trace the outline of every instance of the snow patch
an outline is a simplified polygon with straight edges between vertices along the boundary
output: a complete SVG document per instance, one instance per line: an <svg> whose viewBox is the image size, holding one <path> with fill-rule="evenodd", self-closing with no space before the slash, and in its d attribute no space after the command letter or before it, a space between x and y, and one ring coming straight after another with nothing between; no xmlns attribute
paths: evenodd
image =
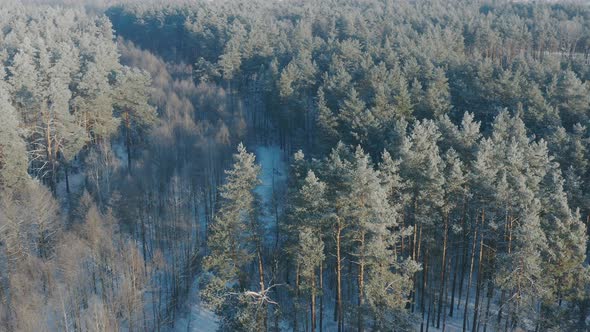
<svg viewBox="0 0 590 332"><path fill-rule="evenodd" d="M273 145L269 146L259 146L254 149L256 157L256 162L260 165L261 169L260 177L261 184L254 189L255 193L259 195L261 202L261 214L260 218L264 221L268 228L273 227L276 222L277 215L282 211L282 200L285 190L287 179L287 174L288 166L286 162L283 158L285 152L278 146Z"/></svg>
<svg viewBox="0 0 590 332"><path fill-rule="evenodd" d="M195 278L191 287L185 311L179 314L178 318L175 323L172 331L183 332L215 332L218 328L218 323L217 316L211 311L205 308L200 301L199 289L198 285L199 283L199 279Z"/></svg>

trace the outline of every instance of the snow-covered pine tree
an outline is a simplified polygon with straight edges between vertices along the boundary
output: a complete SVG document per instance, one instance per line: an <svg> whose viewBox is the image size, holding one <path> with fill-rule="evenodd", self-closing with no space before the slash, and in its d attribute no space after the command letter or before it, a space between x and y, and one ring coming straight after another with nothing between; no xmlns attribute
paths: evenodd
<svg viewBox="0 0 590 332"><path fill-rule="evenodd" d="M264 279L263 244L264 230L258 217L257 200L254 188L261 183L258 177L261 169L255 162L255 155L247 152L245 146L240 143L234 158L234 163L231 169L226 171L226 182L220 189L221 202L219 210L211 225L208 240L209 253L204 259L204 288L202 292L203 299L221 316L221 324L227 328L243 328L261 331L265 329L266 324L267 290ZM249 266L254 262L259 275L256 281L252 280L247 272ZM256 292L249 290L255 285Z"/></svg>

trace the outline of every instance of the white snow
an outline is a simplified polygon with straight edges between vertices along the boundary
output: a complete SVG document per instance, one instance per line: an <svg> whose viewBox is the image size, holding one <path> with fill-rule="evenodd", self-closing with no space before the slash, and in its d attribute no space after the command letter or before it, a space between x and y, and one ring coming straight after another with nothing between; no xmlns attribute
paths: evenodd
<svg viewBox="0 0 590 332"><path fill-rule="evenodd" d="M119 161L120 165L124 165L126 167L128 161L127 160L128 158L126 150L124 143L118 142L113 142L111 148L114 153L116 157Z"/></svg>
<svg viewBox="0 0 590 332"><path fill-rule="evenodd" d="M287 167L286 163L283 159L283 152L279 146L274 145L272 146L259 146L254 149L256 157L256 161L261 167L261 172L260 177L262 184L255 189L255 192L261 196L263 202L271 202L275 193L285 184L287 177Z"/></svg>
<svg viewBox="0 0 590 332"><path fill-rule="evenodd" d="M85 176L81 171L77 173L70 173L68 178L69 182L70 192L77 192L81 190L84 184ZM56 192L57 197L65 201L67 197L66 183L65 178L57 183Z"/></svg>
<svg viewBox="0 0 590 332"><path fill-rule="evenodd" d="M198 278L195 278L189 292L189 295L185 310L179 314L174 326L173 331L182 332L213 332L217 331L218 325L216 315L211 311L203 307L200 301L198 282Z"/></svg>
<svg viewBox="0 0 590 332"><path fill-rule="evenodd" d="M283 157L284 153L279 146L272 145L270 146L259 146L254 149L256 157L256 161L261 167L261 172L260 176L261 184L255 188L255 192L260 196L262 213L261 218L266 225L268 230L272 230L276 225L277 212L280 216L282 209L283 196L285 192L288 166Z"/></svg>

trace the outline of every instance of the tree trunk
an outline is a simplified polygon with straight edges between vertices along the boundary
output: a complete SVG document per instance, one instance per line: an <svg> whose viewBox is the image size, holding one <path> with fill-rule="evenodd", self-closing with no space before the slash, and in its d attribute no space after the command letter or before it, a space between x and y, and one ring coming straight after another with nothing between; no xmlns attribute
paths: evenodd
<svg viewBox="0 0 590 332"><path fill-rule="evenodd" d="M404 254L404 240L405 236L402 236L400 239L401 243L400 254L402 257ZM405 212L402 213L401 229L404 230L405 228Z"/></svg>
<svg viewBox="0 0 590 332"><path fill-rule="evenodd" d="M257 247L258 264L259 274L259 278L260 288L261 294L264 294L265 290L264 273L262 255L262 250L260 244L258 244ZM264 331L267 331L267 317L266 306L263 302L263 321Z"/></svg>
<svg viewBox="0 0 590 332"><path fill-rule="evenodd" d="M432 308L433 303L432 296L433 290L432 292L429 288L429 296L428 294L429 301L427 317L426 324L426 332L430 331L429 330L430 324L430 320Z"/></svg>
<svg viewBox="0 0 590 332"><path fill-rule="evenodd" d="M505 232L509 235L507 235L508 245L508 254L512 253L511 252L512 229L512 217L508 215L506 215L506 223L505 221L506 228ZM500 303L500 308L498 312L498 316L497 320L499 325L501 321L502 317L503 307L505 296L505 290L502 290L501 294ZM508 322L509 318L507 317L506 325Z"/></svg>
<svg viewBox="0 0 590 332"><path fill-rule="evenodd" d="M51 122L50 113L46 112L47 115L45 131L46 151L48 163L51 170L48 178L51 191L54 194L56 194L56 157L57 153L53 146L53 138L51 135Z"/></svg>
<svg viewBox="0 0 590 332"><path fill-rule="evenodd" d="M70 192L69 176L68 167L66 163L64 166L64 170L66 185L66 193L69 194Z"/></svg>
<svg viewBox="0 0 590 332"><path fill-rule="evenodd" d="M313 276L311 282L311 332L315 332L316 322L316 291L315 276Z"/></svg>
<svg viewBox="0 0 590 332"><path fill-rule="evenodd" d="M449 317L453 317L455 298L456 282L458 269L459 265L458 264L459 259L455 257L454 261L453 278L451 294L451 299L449 309Z"/></svg>
<svg viewBox="0 0 590 332"><path fill-rule="evenodd" d="M416 253L416 260L417 262L420 257L421 250L422 234L422 224L420 224L418 228L419 228L418 233L418 237ZM420 301L421 303L421 309L423 316L424 314L424 306L423 302L424 298L424 287L425 277L424 273L426 273L427 257L424 257L423 260L424 260L425 270L423 274L423 283ZM415 285L414 295L413 300L413 306L414 308L415 302L415 294L417 290Z"/></svg>
<svg viewBox="0 0 590 332"><path fill-rule="evenodd" d="M475 299L474 308L474 316L472 328L472 332L476 332L478 319L479 307L480 292L481 286L482 271L483 245L484 238L483 233L483 226L485 219L485 211L483 209L481 219L482 217L481 223L482 231L480 235L480 240L479 257L477 277L476 295Z"/></svg>
<svg viewBox="0 0 590 332"><path fill-rule="evenodd" d="M126 145L127 159L128 173L131 174L131 143L130 124L130 120L129 113L127 110L125 113L125 123L126 131L125 129L126 137Z"/></svg>
<svg viewBox="0 0 590 332"><path fill-rule="evenodd" d="M298 331L298 308L300 296L300 289L299 285L300 281L299 272L300 268L299 267L299 263L298 261L297 265L295 282L296 290L296 301L294 304L293 326L294 327L293 331Z"/></svg>
<svg viewBox="0 0 590 332"><path fill-rule="evenodd" d="M425 305L424 300L426 289L427 279L427 275L429 270L428 259L428 250L425 254L424 259L424 269L422 273L422 288L420 298L421 321L421 331L424 331L425 309Z"/></svg>
<svg viewBox="0 0 590 332"><path fill-rule="evenodd" d="M501 292L499 307L497 318L497 325L499 326L501 322L503 309L505 295L505 291L503 289Z"/></svg>
<svg viewBox="0 0 590 332"><path fill-rule="evenodd" d="M148 256L147 258L146 238L146 237L145 217L141 216L141 234L142 248L142 252L144 259L144 271L147 277L147 264Z"/></svg>
<svg viewBox="0 0 590 332"><path fill-rule="evenodd" d="M361 234L360 247L359 273L358 278L358 306L357 311L358 317L358 329L357 327L358 332L363 332L363 316L362 309L364 297L364 267L365 269L364 254L365 236L364 232Z"/></svg>
<svg viewBox="0 0 590 332"><path fill-rule="evenodd" d="M509 331L508 330L509 323L511 319L510 315L511 311L512 303L510 300L508 303L508 307L507 309L508 313L505 322L505 331Z"/></svg>
<svg viewBox="0 0 590 332"><path fill-rule="evenodd" d="M487 298L486 311L484 321L483 332L486 332L487 330L487 325L489 317L490 309L491 298L493 297L493 284L489 279L487 289L488 287L487 294Z"/></svg>
<svg viewBox="0 0 590 332"><path fill-rule="evenodd" d="M446 286L443 292L444 292L445 298L442 310L443 314L444 313L442 325L442 331L445 332L446 330L447 316L446 312L448 304L448 289ZM453 262L455 258L451 255L449 258L448 266L450 266L452 267Z"/></svg>
<svg viewBox="0 0 590 332"><path fill-rule="evenodd" d="M410 302L411 311L413 314L415 310L415 306L416 294L417 287L416 283L417 283L416 273L412 276L413 282L413 286L410 292ZM417 226L415 222L414 225L413 230L412 251L412 260L417 261L416 254L417 232Z"/></svg>
<svg viewBox="0 0 590 332"><path fill-rule="evenodd" d="M441 266L441 276L439 292L439 299L437 317L437 323L436 325L437 329L440 328L440 321L443 303L443 298L444 298L443 294L445 290L446 270L446 253L447 249L448 229L449 217L447 212L445 219L444 227L443 244L442 261Z"/></svg>
<svg viewBox="0 0 590 332"><path fill-rule="evenodd" d="M417 256L419 259L421 251L422 237L422 224L420 224L419 229L418 241Z"/></svg>
<svg viewBox="0 0 590 332"><path fill-rule="evenodd" d="M472 280L474 262L476 245L477 239L477 231L478 233L477 221L474 227L474 233L472 247L470 267L469 276L469 282L468 280L466 295L464 311L463 324L462 331L464 332L466 331L467 317L469 301L470 292L470 288Z"/></svg>
<svg viewBox="0 0 590 332"><path fill-rule="evenodd" d="M319 302L320 300L319 307L319 331L322 332L323 330L323 295L324 297L323 290L323 265L324 264L320 263L319 278L319 285L320 293Z"/></svg>
<svg viewBox="0 0 590 332"><path fill-rule="evenodd" d="M465 277L465 272L467 263L468 249L468 232L467 228L466 207L466 202L465 204L462 219L463 239L462 243L463 253L461 261L461 272L459 282L459 291L457 303L457 309L460 309L461 297L462 297L463 285Z"/></svg>
<svg viewBox="0 0 590 332"><path fill-rule="evenodd" d="M413 233L412 246L412 260L417 261L417 255L416 251L417 243L417 221L415 217L417 208L416 196L414 196L412 207L412 214L414 217ZM413 286L410 292L410 299L411 303L410 304L412 314L415 312L415 304L416 298L417 282L416 273L412 276ZM408 242L408 247L410 244Z"/></svg>
<svg viewBox="0 0 590 332"><path fill-rule="evenodd" d="M340 224L338 224L336 234L336 257L337 261L336 265L337 283L337 319L338 329L337 327L338 332L342 332L343 311L342 310L342 296L341 273L342 268L341 263L341 233L342 229Z"/></svg>

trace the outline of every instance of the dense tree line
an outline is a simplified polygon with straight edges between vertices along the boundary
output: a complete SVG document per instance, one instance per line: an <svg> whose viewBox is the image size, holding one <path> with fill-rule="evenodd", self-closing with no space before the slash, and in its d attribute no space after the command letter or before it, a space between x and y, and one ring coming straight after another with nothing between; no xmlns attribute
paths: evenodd
<svg viewBox="0 0 590 332"><path fill-rule="evenodd" d="M2 330L76 330L159 329L173 323L191 285L200 260L199 245L205 237L201 227L212 215L216 198L216 186L222 180L224 160L230 160L228 147L244 137L246 126L241 112L227 113L224 89L192 81L191 66L171 65L123 40L116 40L108 18L87 13L83 10L9 4L2 10L2 79L0 89L2 116L0 149L1 201L0 213L2 260Z"/></svg>
<svg viewBox="0 0 590 332"><path fill-rule="evenodd" d="M409 297L373 308L390 317L404 317L404 306L417 315L420 328L444 326L448 316L462 316L464 329L507 328L544 329L581 327L587 314L586 227L589 205L583 188L588 179L587 155L588 141L588 7L583 5L418 2L413 4L393 1L326 2L253 3L247 11L241 3L112 7L107 13L121 34L171 60L194 63L195 80L223 85L231 98L242 98L255 128L272 129L265 118L276 124L280 140L289 152L302 148L312 159L298 155L290 160L307 165L293 171L279 239L289 259L278 263L286 275L282 278L269 271L274 280L284 280L297 301L280 301L282 314L292 317L292 328L313 330L325 314L317 300L329 302L339 329L370 327L380 321L368 304L378 300L377 294L369 293L368 278L377 276L366 259L369 247L390 260L385 270L396 275L400 283L395 289ZM374 181L369 193L388 192L387 199L372 196L369 200L376 207L358 206L363 188L353 175L359 162L356 158L368 158L367 171L377 171L376 178L390 177L396 180L387 189L386 180ZM386 212L388 245L367 244L379 237L375 230L377 205ZM302 192L313 178L321 184L312 193L326 192L326 204L314 211L323 197L306 198ZM261 291L253 273L249 285L240 277L236 288ZM420 272L398 266L405 261L420 264ZM554 261L570 261L569 268L555 268ZM326 288L317 286L322 278L334 283ZM210 238L210 246L223 246L223 241ZM354 193L353 202L345 202L348 190ZM327 169L345 164L331 174ZM400 281L411 274L409 285ZM547 285L559 283L560 291ZM228 322L240 321L230 314ZM217 310L225 317L222 303ZM279 314L267 308L271 317Z"/></svg>
<svg viewBox="0 0 590 332"><path fill-rule="evenodd" d="M590 6L573 3L549 4L500 1L239 1L114 4L104 15L63 7L6 5L0 13L0 104L2 115L0 127L0 322L5 330L157 330L175 327L190 289L197 287L200 299L217 314L219 330L244 331L377 331L430 329L558 331L588 329L590 283L587 250L590 209L588 152L590 148ZM272 197L263 197L257 189L264 185L254 146L279 143L289 164L285 193L272 185Z"/></svg>
<svg viewBox="0 0 590 332"><path fill-rule="evenodd" d="M83 172L82 167L92 174L93 158L108 158L102 149L123 123L128 137L156 119L155 109L147 104L149 76L141 71L121 65L110 22L106 17L88 15L82 10L49 8L5 4L0 12L2 77L0 88L2 111L0 151L1 190L0 219L1 302L0 321L3 330L33 331L50 329L63 330L115 330L124 325L132 329L144 325L144 320L140 319L148 289L153 282L145 277L156 262L146 262L133 241L121 232L111 205L106 202L97 203L88 191L78 190L75 199L62 202L59 196L70 192L69 174ZM130 150L130 138L126 144Z"/></svg>

